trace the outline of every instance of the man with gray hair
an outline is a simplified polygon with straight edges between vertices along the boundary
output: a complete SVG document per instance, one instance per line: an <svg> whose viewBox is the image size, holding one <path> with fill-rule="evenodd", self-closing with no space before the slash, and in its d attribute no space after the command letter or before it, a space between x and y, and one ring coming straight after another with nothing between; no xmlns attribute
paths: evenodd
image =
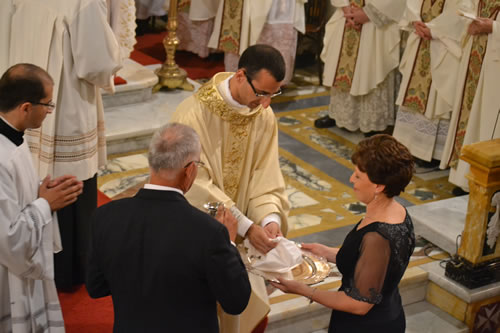
<svg viewBox="0 0 500 333"><path fill-rule="evenodd" d="M92 219L88 274L86 284L90 296L95 298L112 295L115 313L114 332L220 332L217 317L217 301L227 313L239 314L246 308L251 292L247 273L236 248L232 244L237 234L237 221L223 208L219 209L217 218L221 223L189 204L184 195L191 187L197 174L200 161L201 146L197 133L190 127L175 122L163 126L153 137L149 149L150 181L135 197L113 201L97 209Z"/></svg>

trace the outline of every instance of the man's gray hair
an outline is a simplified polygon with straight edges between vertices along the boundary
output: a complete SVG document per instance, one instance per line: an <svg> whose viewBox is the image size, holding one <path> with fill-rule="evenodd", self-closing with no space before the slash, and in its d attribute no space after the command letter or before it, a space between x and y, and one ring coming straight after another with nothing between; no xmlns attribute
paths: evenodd
<svg viewBox="0 0 500 333"><path fill-rule="evenodd" d="M150 168L157 172L162 169L167 170L184 168L186 164L193 160L193 158L199 154L201 150L201 146L198 135L195 130L188 126L178 123L169 123L160 128L153 136L149 148L148 159Z"/></svg>

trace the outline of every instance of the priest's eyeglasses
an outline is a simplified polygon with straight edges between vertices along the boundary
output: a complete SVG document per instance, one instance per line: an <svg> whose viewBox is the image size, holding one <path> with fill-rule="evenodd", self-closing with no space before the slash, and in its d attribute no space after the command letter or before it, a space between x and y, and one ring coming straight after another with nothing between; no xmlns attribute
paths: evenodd
<svg viewBox="0 0 500 333"><path fill-rule="evenodd" d="M54 108L55 110L56 104L53 102L46 103L36 102L31 102L31 104L35 105L39 105L47 107L53 110Z"/></svg>
<svg viewBox="0 0 500 333"><path fill-rule="evenodd" d="M256 97L263 98L261 97L268 98L272 98L282 94L282 90L280 88L277 92L273 93L258 93L255 88L251 81L251 79L245 71L245 76L254 93Z"/></svg>
<svg viewBox="0 0 500 333"><path fill-rule="evenodd" d="M201 167L205 166L205 163L201 161L193 161L189 162L183 167L186 168L193 163L197 165L197 167Z"/></svg>

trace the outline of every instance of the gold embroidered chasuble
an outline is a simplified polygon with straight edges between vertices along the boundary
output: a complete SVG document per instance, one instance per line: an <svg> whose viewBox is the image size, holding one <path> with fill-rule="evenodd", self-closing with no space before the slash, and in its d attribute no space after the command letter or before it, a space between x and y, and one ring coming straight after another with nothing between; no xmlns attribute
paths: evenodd
<svg viewBox="0 0 500 333"><path fill-rule="evenodd" d="M431 65L430 40L420 39L416 58L413 64L413 69L406 91L405 97L402 105L420 113L424 113L426 109L432 81L431 72ZM421 17L422 22L427 23L429 22L441 14L444 8L445 0L425 0L422 2Z"/></svg>
<svg viewBox="0 0 500 333"><path fill-rule="evenodd" d="M450 167L457 168L458 161L463 144L472 107L473 102L475 97L480 77L484 58L488 47L488 34L481 34L473 37L472 46L469 59L469 64L463 89L463 94L457 128L455 135L452 153L448 163ZM500 8L500 0L490 1L486 0L479 1L478 16L487 18L496 19Z"/></svg>
<svg viewBox="0 0 500 333"><path fill-rule="evenodd" d="M340 54L333 85L334 87L344 92L350 92L358 55L362 25L359 31L352 27L347 27L347 20L345 23L342 41L342 45L340 49ZM350 0L350 5L354 7L360 8L364 7L364 0Z"/></svg>
<svg viewBox="0 0 500 333"><path fill-rule="evenodd" d="M172 117L171 121L185 124L194 128L199 135L202 146L201 160L205 163L205 167L199 167L197 177L191 189L186 193L186 197L192 205L203 210L203 204L212 201L223 201L227 208L236 205L239 210L255 223L260 223L262 219L272 213L280 214L282 231L286 236L289 205L285 192L285 183L280 169L277 138L278 132L276 119L270 107L265 109L260 106L254 109L232 107L224 99L218 85L233 73L219 73L199 89L195 94L181 103ZM221 317L221 332L251 332L258 323L270 310L263 279L250 274L250 279L252 286L252 296L246 310L239 316L232 316L225 314Z"/></svg>

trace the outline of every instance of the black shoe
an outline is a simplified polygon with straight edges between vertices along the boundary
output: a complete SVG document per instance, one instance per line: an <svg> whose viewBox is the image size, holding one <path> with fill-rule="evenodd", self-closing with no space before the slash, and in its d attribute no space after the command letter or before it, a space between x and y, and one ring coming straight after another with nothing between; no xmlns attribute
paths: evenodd
<svg viewBox="0 0 500 333"><path fill-rule="evenodd" d="M440 161L435 159L431 159L431 161L426 161L415 157L415 163L418 167L427 168L435 168L439 167L440 163Z"/></svg>
<svg viewBox="0 0 500 333"><path fill-rule="evenodd" d="M335 120L331 118L327 115L327 116L322 117L315 120L314 122L314 126L317 128L325 128L334 127L336 123L335 124Z"/></svg>
<svg viewBox="0 0 500 333"><path fill-rule="evenodd" d="M452 194L455 196L461 196L469 194L469 193L465 191L460 187L456 186L458 187L456 187L452 190Z"/></svg>

